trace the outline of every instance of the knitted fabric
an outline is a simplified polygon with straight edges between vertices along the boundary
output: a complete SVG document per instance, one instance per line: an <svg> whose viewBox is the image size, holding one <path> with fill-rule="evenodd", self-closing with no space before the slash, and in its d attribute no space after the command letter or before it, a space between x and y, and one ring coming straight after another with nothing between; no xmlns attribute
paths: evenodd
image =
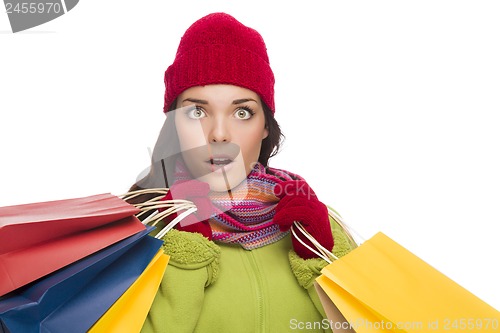
<svg viewBox="0 0 500 333"><path fill-rule="evenodd" d="M307 232L324 247L331 249L334 244L334 240L330 231L328 213L328 209L318 198L314 192L304 180L289 180L276 185L274 192L280 200L275 210L274 222L284 231L290 229L295 221L299 221ZM307 247L303 245L299 239L294 237L292 240L293 248L302 258L306 259L316 257L316 254ZM302 236L298 236L310 247L314 247L313 244Z"/></svg>
<svg viewBox="0 0 500 333"><path fill-rule="evenodd" d="M168 232L162 239L164 242L162 248L170 257L170 265L192 270L207 267L207 278L206 287L217 280L219 270L220 248L215 244L198 233L183 232L173 229Z"/></svg>
<svg viewBox="0 0 500 333"><path fill-rule="evenodd" d="M314 258L305 259L300 256L294 251L290 249L289 258L292 270L299 284L306 289L310 288L314 283L315 279L321 274L321 270L328 264L325 260L316 257ZM335 242L333 249L330 249L335 256L339 258L353 250L353 246L349 242L344 230L337 224L332 221L331 231Z"/></svg>
<svg viewBox="0 0 500 333"><path fill-rule="evenodd" d="M269 167L265 167L257 162L246 179L235 188L231 189L231 193L210 191L209 195L214 207L214 212L208 220L212 230L212 240L224 243L239 244L246 249L258 248L277 241L287 235L290 231L281 231L278 225L272 222L279 199L275 196L274 191L276 184L289 180L302 179L300 176L287 171ZM191 178L189 172L182 161L178 159L176 167L176 180L187 180Z"/></svg>
<svg viewBox="0 0 500 333"><path fill-rule="evenodd" d="M268 107L274 112L275 108L274 99L274 75L270 66L265 42L257 31L244 25L228 14L222 13L213 13L198 20L187 29L179 44L174 62L165 71L164 80L166 88L164 98L164 112L168 111L171 105L179 95L185 90L192 87L213 84L230 84L249 89L257 93Z"/></svg>

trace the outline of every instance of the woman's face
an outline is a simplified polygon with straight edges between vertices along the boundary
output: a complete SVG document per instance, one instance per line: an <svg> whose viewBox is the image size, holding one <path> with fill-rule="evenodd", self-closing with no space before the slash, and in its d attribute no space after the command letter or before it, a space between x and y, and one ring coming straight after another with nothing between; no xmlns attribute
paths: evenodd
<svg viewBox="0 0 500 333"><path fill-rule="evenodd" d="M193 176L201 181L207 182L213 191L226 191L236 186L245 180L259 156L263 139L267 137L268 133L265 122L264 112L260 98L255 92L241 87L223 84L192 87L181 93L177 99L177 109L183 108L175 111L175 123L179 139L182 155L187 167Z"/></svg>

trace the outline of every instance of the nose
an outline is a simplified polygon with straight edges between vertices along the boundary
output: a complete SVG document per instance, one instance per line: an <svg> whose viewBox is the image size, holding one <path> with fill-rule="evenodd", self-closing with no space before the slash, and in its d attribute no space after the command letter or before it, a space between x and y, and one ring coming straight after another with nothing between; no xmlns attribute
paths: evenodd
<svg viewBox="0 0 500 333"><path fill-rule="evenodd" d="M229 125L227 121L221 117L217 117L211 122L210 127L208 134L208 141L211 143L217 143L230 142L231 140L230 130Z"/></svg>

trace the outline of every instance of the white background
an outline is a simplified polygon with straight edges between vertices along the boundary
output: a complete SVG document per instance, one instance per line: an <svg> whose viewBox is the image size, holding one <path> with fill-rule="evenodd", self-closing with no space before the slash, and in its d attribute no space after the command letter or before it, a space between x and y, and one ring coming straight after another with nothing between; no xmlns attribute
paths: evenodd
<svg viewBox="0 0 500 333"><path fill-rule="evenodd" d="M82 0L75 8L62 17L24 32L12 34L6 13L0 14L0 206L75 197L107 192L123 194L148 164L149 154L163 121L163 72L173 60L180 37L192 22L211 12L224 11L261 32L265 40L276 77L276 116L287 138L281 153L270 161L271 166L287 169L305 177L323 201L335 207L355 230L366 238L382 231L494 307L500 309L499 267L500 139L500 2L496 1L286 1L209 2L188 0L175 2L99 1Z"/></svg>

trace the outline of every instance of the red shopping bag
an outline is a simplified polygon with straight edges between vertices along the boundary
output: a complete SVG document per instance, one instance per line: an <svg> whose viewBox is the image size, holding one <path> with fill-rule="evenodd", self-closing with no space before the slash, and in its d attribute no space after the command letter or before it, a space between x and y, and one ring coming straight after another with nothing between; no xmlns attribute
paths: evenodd
<svg viewBox="0 0 500 333"><path fill-rule="evenodd" d="M41 332L52 333L85 332L125 293L151 262L158 252L163 242L148 235L147 229L67 266L5 296L0 298L0 332ZM146 304L136 304L141 307L151 307Z"/></svg>
<svg viewBox="0 0 500 333"><path fill-rule="evenodd" d="M112 194L100 194L86 197L4 207L0 207L0 296L20 287L80 259L145 229L144 225L133 215L141 210Z"/></svg>

